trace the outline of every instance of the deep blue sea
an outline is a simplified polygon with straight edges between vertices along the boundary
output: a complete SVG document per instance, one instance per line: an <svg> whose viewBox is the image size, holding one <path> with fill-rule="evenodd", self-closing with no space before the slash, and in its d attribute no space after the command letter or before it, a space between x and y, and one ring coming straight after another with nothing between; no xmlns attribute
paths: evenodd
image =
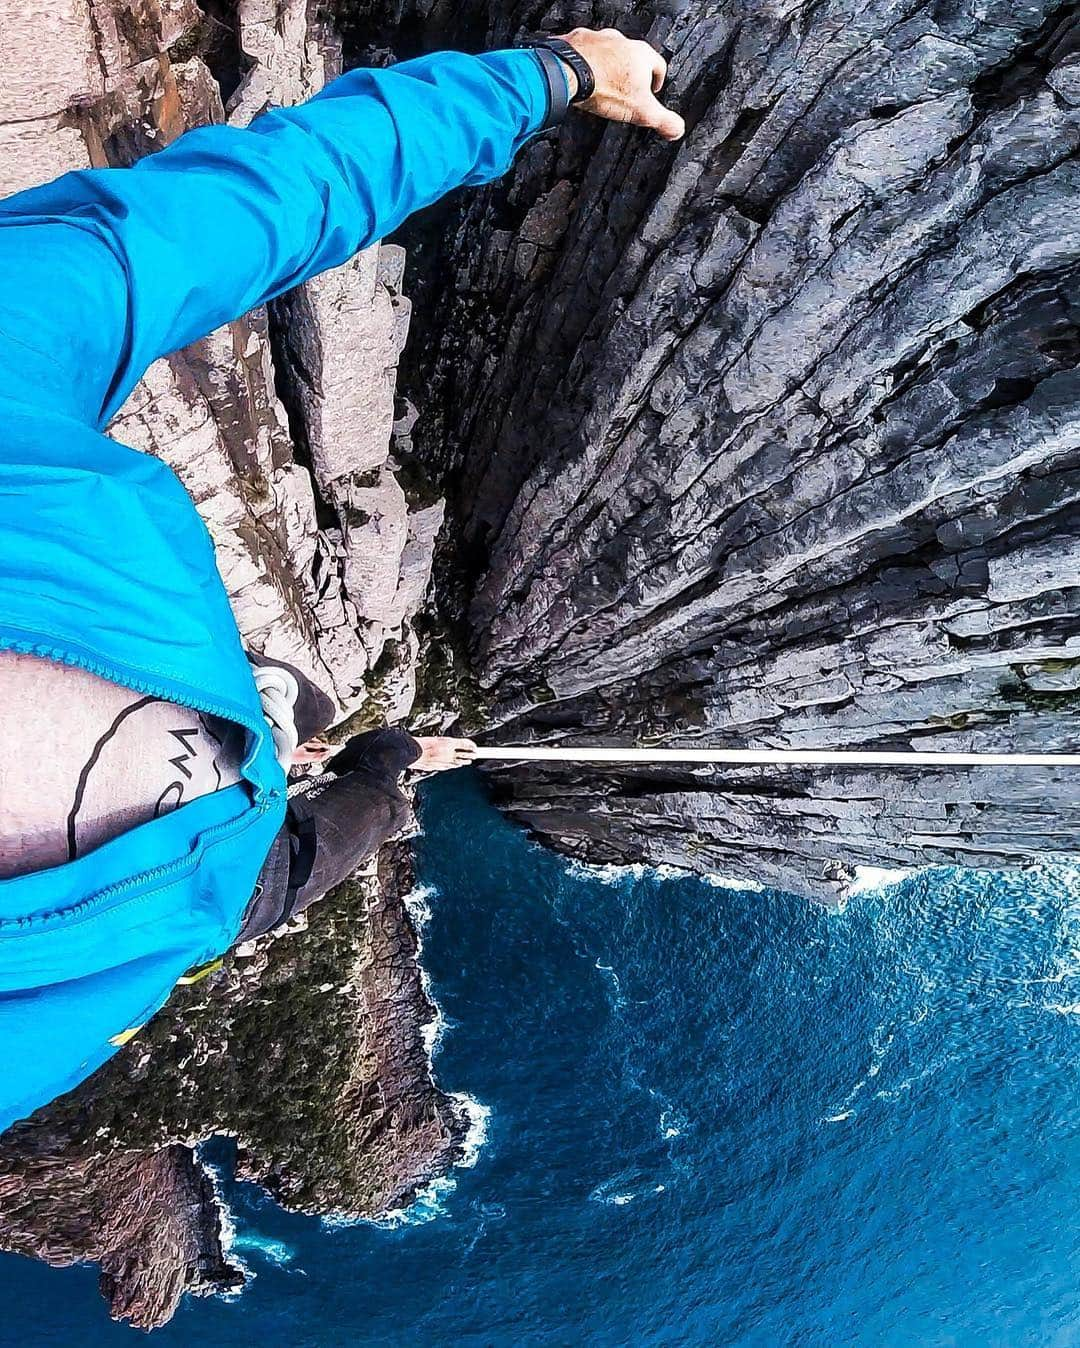
<svg viewBox="0 0 1080 1348"><path fill-rule="evenodd" d="M821 1345L1080 1345L1080 873L1046 870L1015 877L937 872L856 896L841 914L775 892L752 892L649 871L589 872L540 849L490 807L476 778L458 773L427 788L417 860L430 911L423 956L446 1021L436 1063L442 1083L490 1109L476 1161L395 1226L334 1228L280 1211L256 1189L226 1182L239 1252L255 1276L237 1300L189 1300L154 1347L420 1348L644 1345ZM143 1340L107 1322L92 1270L55 1271L8 1256L0 1258L0 1344L132 1345Z"/></svg>

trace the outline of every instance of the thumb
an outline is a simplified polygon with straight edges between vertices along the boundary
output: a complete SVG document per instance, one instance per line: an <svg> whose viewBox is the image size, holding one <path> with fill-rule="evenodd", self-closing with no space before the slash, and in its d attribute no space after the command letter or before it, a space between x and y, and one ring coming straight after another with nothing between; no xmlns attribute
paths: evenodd
<svg viewBox="0 0 1080 1348"><path fill-rule="evenodd" d="M639 116L639 124L654 130L666 141L675 141L681 139L685 133L685 121L679 114L661 104L655 97L650 97L643 101Z"/></svg>

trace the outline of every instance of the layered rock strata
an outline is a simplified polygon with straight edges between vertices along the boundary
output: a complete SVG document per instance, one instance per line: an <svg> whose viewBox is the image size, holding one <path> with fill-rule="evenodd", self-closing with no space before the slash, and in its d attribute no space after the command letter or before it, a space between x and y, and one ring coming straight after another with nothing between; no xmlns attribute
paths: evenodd
<svg viewBox="0 0 1080 1348"><path fill-rule="evenodd" d="M1080 13L1070 1L696 0L686 5L470 5L465 15L436 4L430 23L505 43L524 29L616 20L670 55L669 96L690 127L679 146L575 117L558 140L534 142L510 179L446 214L435 264L424 274L425 344L411 356L404 390L426 390L419 444L430 462L457 471L457 553L465 573L477 723L497 728L500 741L858 749L1077 750L1080 737ZM529 770L501 774L504 802L545 840L590 859L666 861L832 896L858 864L1015 866L1080 851L1080 791L1070 770L817 771L652 769L584 774Z"/></svg>

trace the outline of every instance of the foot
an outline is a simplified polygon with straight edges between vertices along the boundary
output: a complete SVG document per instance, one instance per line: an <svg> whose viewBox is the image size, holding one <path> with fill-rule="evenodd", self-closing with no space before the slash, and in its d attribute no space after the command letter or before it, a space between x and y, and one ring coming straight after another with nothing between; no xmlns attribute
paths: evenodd
<svg viewBox="0 0 1080 1348"><path fill-rule="evenodd" d="M334 750L334 746L321 737L316 737L297 747L293 755L293 765L302 764L322 763L329 757Z"/></svg>
<svg viewBox="0 0 1080 1348"><path fill-rule="evenodd" d="M422 755L410 765L411 770L417 771L438 772L465 766L472 762L476 756L477 746L472 740L448 737L415 737L422 750Z"/></svg>

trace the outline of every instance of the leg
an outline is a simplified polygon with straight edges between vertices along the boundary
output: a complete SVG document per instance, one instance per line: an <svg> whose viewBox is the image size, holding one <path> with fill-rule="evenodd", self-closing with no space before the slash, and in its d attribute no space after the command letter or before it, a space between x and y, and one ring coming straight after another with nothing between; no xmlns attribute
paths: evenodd
<svg viewBox="0 0 1080 1348"><path fill-rule="evenodd" d="M290 912L297 913L344 881L389 838L404 827L409 817L409 805L395 783L360 770L337 778L320 789L318 783L309 794L296 796L290 804L289 822L294 832L306 832L314 847L308 875L294 873L294 899Z"/></svg>
<svg viewBox="0 0 1080 1348"><path fill-rule="evenodd" d="M392 776L360 769L323 782L316 781L309 792L291 799L286 820L264 864L256 891L249 903L237 941L243 943L280 926L345 880L387 839L406 825L410 808Z"/></svg>

